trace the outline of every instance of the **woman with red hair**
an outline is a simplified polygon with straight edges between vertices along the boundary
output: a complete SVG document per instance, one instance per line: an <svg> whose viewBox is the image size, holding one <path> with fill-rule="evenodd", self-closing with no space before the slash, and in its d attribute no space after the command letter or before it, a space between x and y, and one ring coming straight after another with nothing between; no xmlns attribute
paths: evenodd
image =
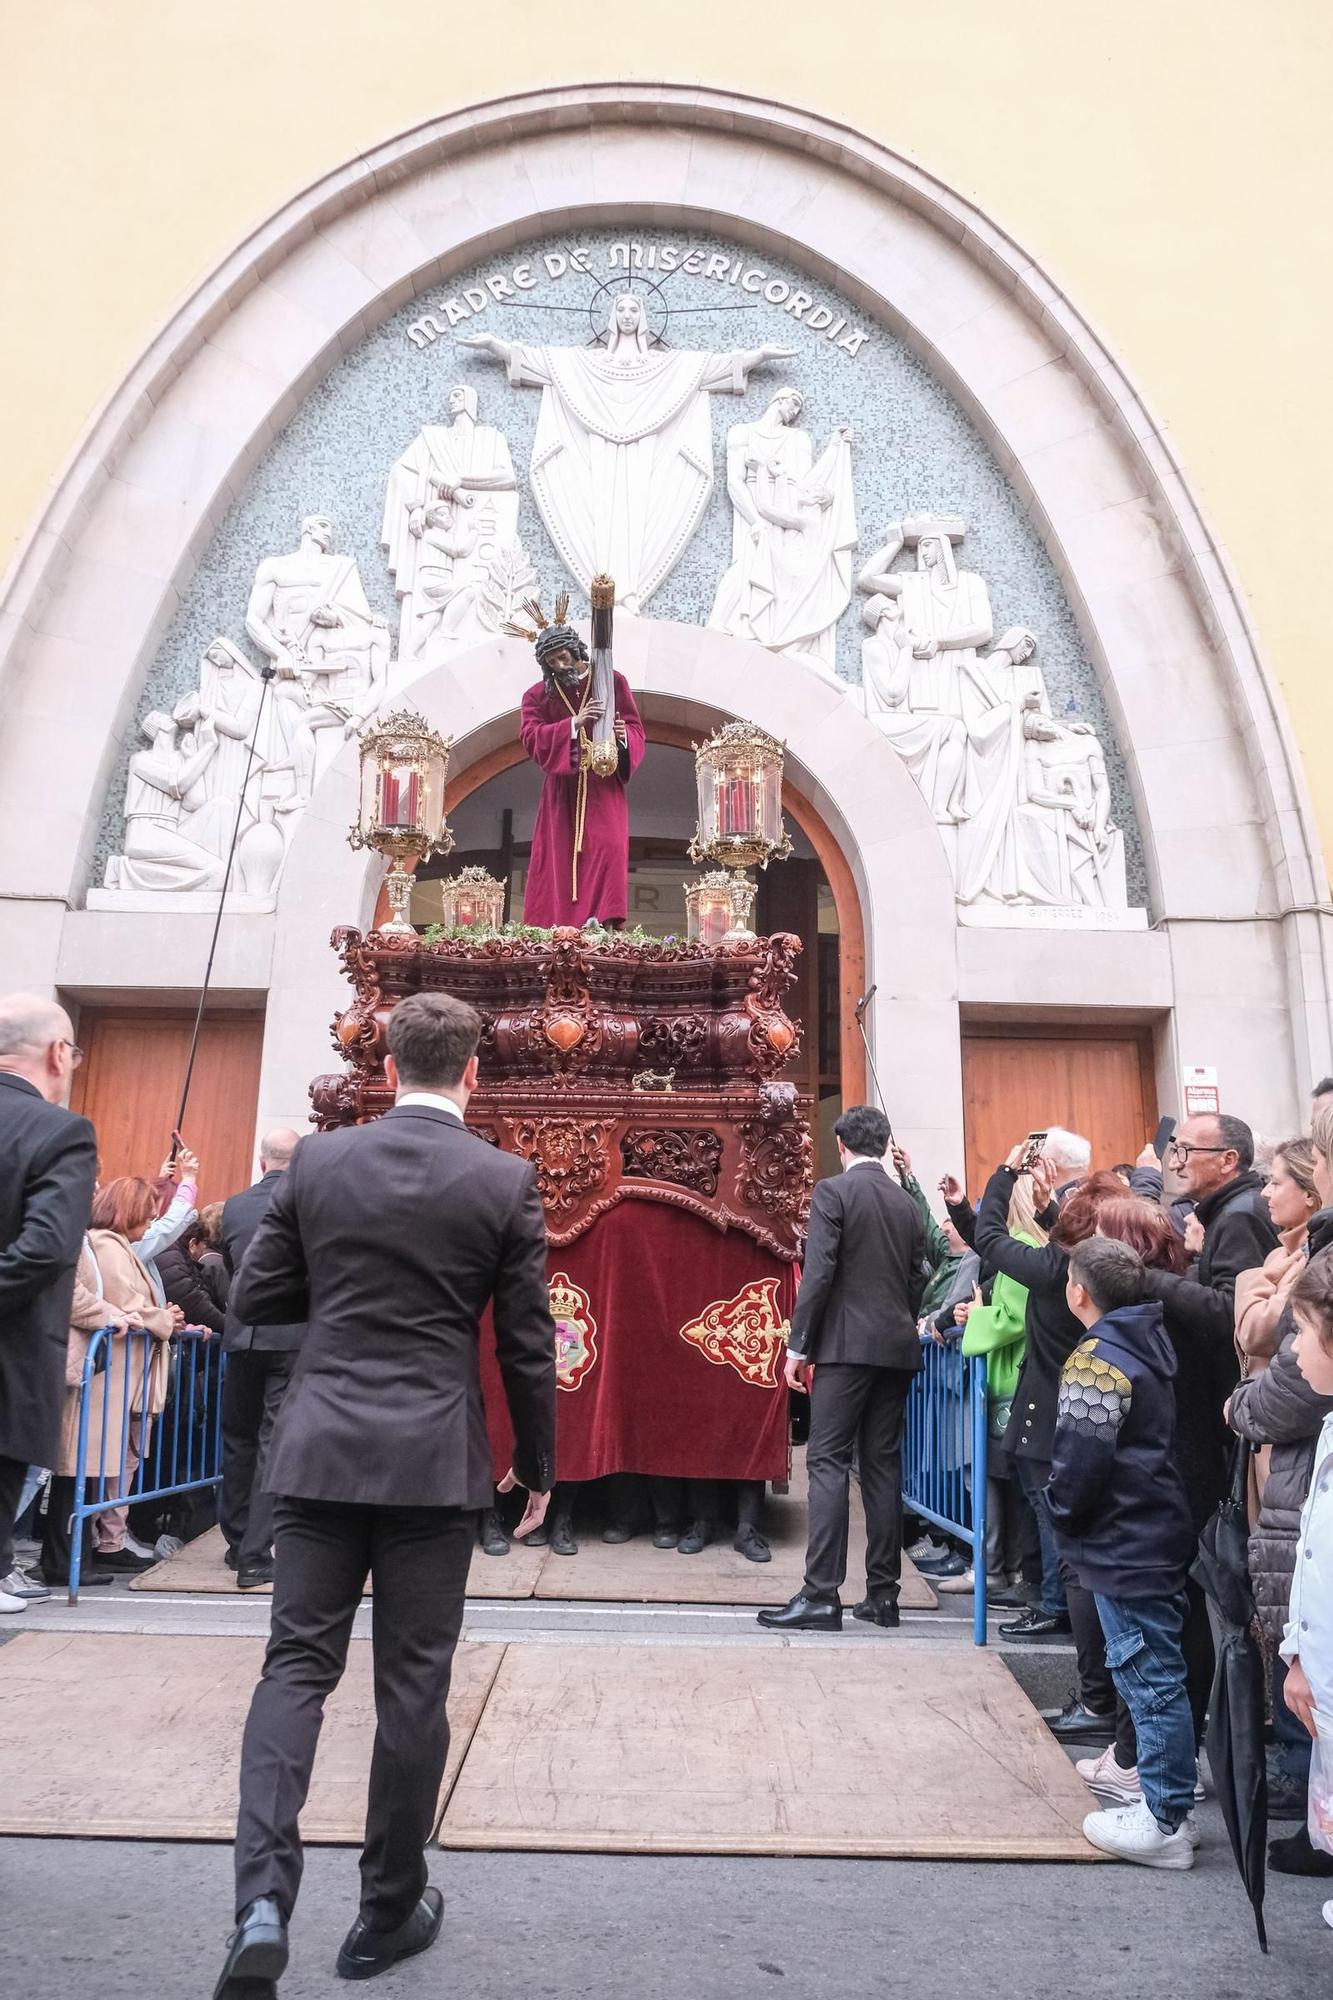
<svg viewBox="0 0 1333 2000"><path fill-rule="evenodd" d="M129 1330L117 1333L107 1344L107 1367L94 1377L90 1395L88 1470L90 1480L98 1478L104 1465L111 1492L126 1492L149 1445L150 1418L162 1412L168 1386L170 1337L184 1322L180 1308L166 1304L153 1275L134 1250L157 1215L157 1194L147 1179L121 1176L100 1187L94 1196L88 1242L102 1299L124 1316ZM139 1557L126 1547L127 1505L93 1517L93 1546L96 1564L102 1569L140 1571L154 1560ZM67 1410L61 1464L73 1466L77 1446L78 1402ZM137 1329L152 1336L151 1347Z"/></svg>

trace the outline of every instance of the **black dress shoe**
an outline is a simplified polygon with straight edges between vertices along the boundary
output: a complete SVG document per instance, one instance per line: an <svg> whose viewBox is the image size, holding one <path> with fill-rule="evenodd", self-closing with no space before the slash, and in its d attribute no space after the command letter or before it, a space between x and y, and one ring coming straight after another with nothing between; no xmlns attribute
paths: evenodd
<svg viewBox="0 0 1333 2000"><path fill-rule="evenodd" d="M239 1561L238 1553L235 1549L228 1547L225 1553L224 1561L226 1566L233 1571L237 1570Z"/></svg>
<svg viewBox="0 0 1333 2000"><path fill-rule="evenodd" d="M683 1531L679 1525L660 1524L654 1530L652 1537L652 1546L659 1550L675 1550L678 1546Z"/></svg>
<svg viewBox="0 0 1333 2000"><path fill-rule="evenodd" d="M601 1539L604 1544L619 1545L629 1542L634 1536L634 1530L628 1523L611 1521L602 1530Z"/></svg>
<svg viewBox="0 0 1333 2000"><path fill-rule="evenodd" d="M498 1557L507 1556L510 1551L510 1542L501 1525L497 1511L492 1508L483 1511L479 1526L479 1542L483 1552L489 1556Z"/></svg>
<svg viewBox="0 0 1333 2000"><path fill-rule="evenodd" d="M109 1572L100 1572L95 1568L86 1567L81 1571L80 1588L101 1586L109 1587L115 1579ZM68 1573L61 1575L43 1569L33 1571L34 1580L39 1581L50 1589L68 1589L70 1582Z"/></svg>
<svg viewBox="0 0 1333 2000"><path fill-rule="evenodd" d="M967 1562L954 1551L942 1557L926 1559L916 1565L919 1574L930 1581L961 1575L968 1567Z"/></svg>
<svg viewBox="0 0 1333 2000"><path fill-rule="evenodd" d="M733 1541L733 1549L754 1563L768 1563L771 1559L771 1552L768 1542L752 1523L746 1523L739 1526Z"/></svg>
<svg viewBox="0 0 1333 2000"><path fill-rule="evenodd" d="M712 1524L705 1520L694 1520L677 1542L677 1552L686 1555L694 1555L700 1553L713 1540Z"/></svg>
<svg viewBox="0 0 1333 2000"><path fill-rule="evenodd" d="M551 1528L545 1519L522 1538L523 1546L530 1548L538 1547L543 1548L550 1546L551 1536Z"/></svg>
<svg viewBox="0 0 1333 2000"><path fill-rule="evenodd" d="M842 1626L842 1605L836 1601L815 1601L799 1593L780 1609L763 1609L757 1613L757 1622L768 1629L840 1631Z"/></svg>
<svg viewBox="0 0 1333 2000"><path fill-rule="evenodd" d="M1295 1834L1271 1841L1268 1848L1268 1864L1275 1872L1312 1877L1333 1877L1333 1855L1314 1849L1307 1827L1303 1826Z"/></svg>
<svg viewBox="0 0 1333 2000"><path fill-rule="evenodd" d="M557 1516L551 1529L550 1538L550 1546L552 1553L562 1556L577 1556L578 1546L573 1529L572 1517L565 1515Z"/></svg>
<svg viewBox="0 0 1333 2000"><path fill-rule="evenodd" d="M1070 1635L1072 1629L1068 1612L1046 1613L1037 1605L1025 1612L1018 1620L1003 1624L999 1628L1000 1636L1010 1639L1031 1640Z"/></svg>
<svg viewBox="0 0 1333 2000"><path fill-rule="evenodd" d="M277 1903L269 1897L251 1901L240 1914L220 1979L215 1989L214 2000L267 2000L267 1996L276 1994L276 1983L286 1968L289 1957L287 1927Z"/></svg>
<svg viewBox="0 0 1333 2000"><path fill-rule="evenodd" d="M1089 1709L1075 1695L1061 1711L1042 1711L1042 1718L1054 1739L1063 1742L1105 1742L1115 1733L1115 1711L1099 1712Z"/></svg>
<svg viewBox="0 0 1333 2000"><path fill-rule="evenodd" d="M94 1567L108 1574L141 1574L157 1566L160 1560L156 1555L144 1558L139 1557L126 1547L113 1551L94 1555Z"/></svg>
<svg viewBox="0 0 1333 2000"><path fill-rule="evenodd" d="M857 1619L875 1624L888 1629L897 1629L900 1623L899 1605L896 1599L886 1598L873 1599L868 1597L853 1607L853 1616Z"/></svg>
<svg viewBox="0 0 1333 2000"><path fill-rule="evenodd" d="M270 1585L274 1582L275 1572L274 1564L270 1561L240 1568L237 1572L237 1588L243 1591L258 1589Z"/></svg>
<svg viewBox="0 0 1333 2000"><path fill-rule="evenodd" d="M367 1979L375 1977L403 1959L423 1952L435 1942L441 1928L443 1916L443 1896L434 1886L427 1888L412 1915L398 1929L388 1932L373 1932L358 1919L353 1925L338 1954L336 1969L339 1975L348 1979Z"/></svg>

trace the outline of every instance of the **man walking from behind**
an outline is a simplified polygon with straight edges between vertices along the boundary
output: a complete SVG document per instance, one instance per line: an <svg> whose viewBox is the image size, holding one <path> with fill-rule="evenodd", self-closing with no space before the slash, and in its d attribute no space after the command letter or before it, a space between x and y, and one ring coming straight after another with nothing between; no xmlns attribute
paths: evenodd
<svg viewBox="0 0 1333 2000"><path fill-rule="evenodd" d="M221 1517L229 1565L237 1571L237 1585L244 1592L272 1582L273 1497L265 1488L265 1471L273 1429L305 1331L304 1324L253 1325L242 1319L229 1302L224 1321L223 1347L228 1356L221 1408L222 1474ZM223 1207L220 1227L223 1262L232 1281L294 1155L301 1136L289 1127L267 1133L260 1147L261 1180L228 1199Z"/></svg>
<svg viewBox="0 0 1333 2000"><path fill-rule="evenodd" d="M924 1225L916 1201L889 1178L882 1163L891 1137L888 1119L872 1106L857 1106L842 1114L835 1126L843 1172L816 1185L811 1207L805 1262L788 1344L786 1382L812 1397L808 1446L809 1530L803 1589L783 1608L759 1611L759 1623L772 1629L839 1630L843 1619L839 1592L846 1576L852 1458L856 1452L867 1527L867 1591L853 1615L883 1627L897 1627L902 1537L901 1450L906 1398L921 1361L917 1323L927 1275Z"/></svg>
<svg viewBox="0 0 1333 2000"><path fill-rule="evenodd" d="M417 994L400 1001L388 1022L386 1073L397 1103L374 1124L304 1138L250 1244L233 1295L238 1313L250 1323L306 1323L306 1332L275 1427L266 1479L275 1499L275 1578L270 1642L243 1738L236 1857L238 1925L214 2000L268 2000L287 1961L287 1930L302 1874L298 1818L305 1799L327 1697L340 1680L366 1576L373 1578L376 1714L359 1914L337 1957L342 1976L368 1979L434 1942L443 1919L441 1892L428 1886L424 1848L434 1826L449 1737L445 1708L478 1512L492 1502L493 1472L480 1384L479 1321L492 1304L497 1355L515 1436L513 1468L538 1518L554 1479L555 1331L548 1304L544 1216L532 1167L466 1131L462 1115L476 1080L480 1018L468 1005L442 994Z"/></svg>
<svg viewBox="0 0 1333 2000"><path fill-rule="evenodd" d="M67 1013L54 1002L26 993L0 999L0 1580L9 1581L14 1571L13 1528L29 1465L51 1466L58 1456L65 1392L65 1365L76 1264L88 1224L97 1167L96 1138L90 1121L66 1110L74 1070L81 1058ZM0 1614L22 1613L33 1592L22 1577L12 1577L19 1589L0 1587Z"/></svg>

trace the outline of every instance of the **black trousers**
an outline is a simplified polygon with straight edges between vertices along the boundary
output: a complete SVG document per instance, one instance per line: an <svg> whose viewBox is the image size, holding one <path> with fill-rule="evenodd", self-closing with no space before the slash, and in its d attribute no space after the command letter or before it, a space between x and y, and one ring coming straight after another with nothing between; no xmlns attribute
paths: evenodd
<svg viewBox="0 0 1333 2000"><path fill-rule="evenodd" d="M72 1557L72 1510L76 1502L77 1482L73 1476L52 1475L43 1525L40 1562L43 1578L48 1585L63 1585L69 1583ZM95 1560L92 1539L92 1517L84 1517L82 1524L81 1575L89 1576ZM88 1488L91 1494L94 1482L88 1481Z"/></svg>
<svg viewBox="0 0 1333 2000"><path fill-rule="evenodd" d="M901 1451L906 1400L913 1380L912 1370L816 1361L811 1388L810 1426L806 1457L809 1488L809 1525L804 1594L814 1601L836 1601L846 1575L849 1522L849 1480L855 1452L867 1529L867 1588L870 1598L898 1598L902 1542Z"/></svg>
<svg viewBox="0 0 1333 2000"><path fill-rule="evenodd" d="M0 1455L0 1579L8 1575L14 1567L14 1529L17 1512L28 1469L28 1461Z"/></svg>
<svg viewBox="0 0 1333 2000"><path fill-rule="evenodd" d="M373 1578L372 1635L377 1726L371 1760L366 1836L361 1859L361 1918L372 1931L394 1930L412 1913L428 1881L424 1849L433 1831L449 1740L446 1704L476 1529L476 1512L450 1508L396 1508L279 1498L275 1508L276 1570L269 1644L243 1737L236 1850L236 1912L258 1897L271 1896L289 1918L301 1883L302 1857L298 1820L306 1799L327 1697L342 1678L353 1624L367 1575Z"/></svg>
<svg viewBox="0 0 1333 2000"><path fill-rule="evenodd" d="M229 1547L236 1555L238 1569L251 1568L266 1562L274 1531L273 1497L261 1489L274 1424L289 1382L296 1355L290 1352L270 1352L251 1349L229 1351L223 1388L221 1418L222 1452L221 1525Z"/></svg>

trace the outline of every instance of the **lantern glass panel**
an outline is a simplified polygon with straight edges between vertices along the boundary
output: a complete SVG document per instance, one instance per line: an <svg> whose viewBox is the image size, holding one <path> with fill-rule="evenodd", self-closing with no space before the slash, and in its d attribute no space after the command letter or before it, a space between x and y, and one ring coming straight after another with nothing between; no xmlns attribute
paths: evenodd
<svg viewBox="0 0 1333 2000"><path fill-rule="evenodd" d="M380 823L387 830L418 832L422 831L422 802L423 784L421 770L415 758L396 756L391 753L382 764L380 778Z"/></svg>

